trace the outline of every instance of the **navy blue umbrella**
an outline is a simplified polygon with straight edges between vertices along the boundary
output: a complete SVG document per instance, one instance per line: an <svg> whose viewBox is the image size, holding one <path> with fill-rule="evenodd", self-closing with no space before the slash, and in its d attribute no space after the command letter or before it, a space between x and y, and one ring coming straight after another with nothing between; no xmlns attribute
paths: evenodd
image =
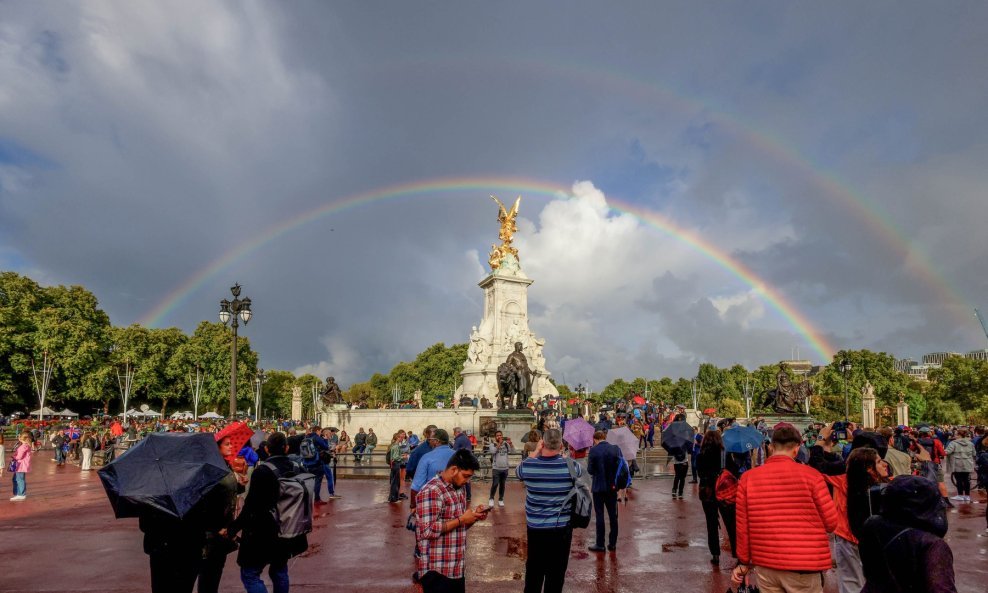
<svg viewBox="0 0 988 593"><path fill-rule="evenodd" d="M213 435L209 433L153 433L132 447L108 465L100 469L98 473L117 518L140 516L142 511L153 509L181 519L215 486L231 471L220 453Z"/></svg>
<svg viewBox="0 0 988 593"><path fill-rule="evenodd" d="M741 426L737 426L724 431L722 436L724 445L726 452L737 453L744 453L759 448L764 441L764 435L759 431L753 427Z"/></svg>
<svg viewBox="0 0 988 593"><path fill-rule="evenodd" d="M693 439L693 428L684 421L673 421L666 429L661 432L661 446L672 455L677 450L685 448L688 445L692 445Z"/></svg>

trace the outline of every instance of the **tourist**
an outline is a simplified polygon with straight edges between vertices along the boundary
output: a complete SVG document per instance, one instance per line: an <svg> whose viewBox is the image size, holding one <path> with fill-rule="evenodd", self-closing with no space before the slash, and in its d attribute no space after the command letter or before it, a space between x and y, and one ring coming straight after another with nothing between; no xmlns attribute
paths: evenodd
<svg viewBox="0 0 988 593"><path fill-rule="evenodd" d="M453 430L454 437L453 448L455 450L464 450L473 451L474 446L467 433L463 431L460 427L455 427ZM472 496L471 485L468 481L465 488L467 502L470 503Z"/></svg>
<svg viewBox="0 0 988 593"><path fill-rule="evenodd" d="M429 425L423 431L423 435L421 443L412 450L406 462L406 479L410 481L413 480L416 473L418 464L422 457L434 448L436 442L433 440L433 431L436 429L435 425ZM410 498L410 502L414 504L414 492Z"/></svg>
<svg viewBox="0 0 988 593"><path fill-rule="evenodd" d="M497 490L499 507L504 507L504 495L509 467L509 455L512 449L509 443L504 440L502 431L499 430L495 432L494 441L488 444L488 452L491 456L492 472L492 480L488 505L494 507L494 501L495 493Z"/></svg>
<svg viewBox="0 0 988 593"><path fill-rule="evenodd" d="M321 429L316 425L310 427L300 446L300 455L305 471L315 476L314 492L315 504L326 504L326 501L321 498L322 482L325 477L329 481L324 471L325 461L324 453L328 453L329 446L325 439L320 435ZM333 488L329 486L329 495L333 494Z"/></svg>
<svg viewBox="0 0 988 593"><path fill-rule="evenodd" d="M568 462L562 456L563 442L561 432L557 429L550 429L545 431L534 452L534 456L524 460L516 467L516 476L526 485L526 501L525 508L527 531L527 554L524 593L560 593L563 587L570 553L572 530L570 523L571 504L568 499L571 490L582 474L582 470L578 464Z"/></svg>
<svg viewBox="0 0 988 593"><path fill-rule="evenodd" d="M946 453L942 442L933 435L932 429L928 426L921 426L918 431L918 436L916 440L915 446L924 449L929 455L935 471L935 478L941 495L945 500L949 506L952 506L948 498L948 494L945 482L945 476L942 464Z"/></svg>
<svg viewBox="0 0 988 593"><path fill-rule="evenodd" d="M541 439L541 434L537 429L533 429L522 438L523 446L523 457L528 458L533 457Z"/></svg>
<svg viewBox="0 0 988 593"><path fill-rule="evenodd" d="M197 592L202 593L214 593L218 591L228 554L237 547L228 536L228 529L235 515L238 493L243 491L243 485L236 475L230 462L236 456L229 436L217 440L218 449L231 471L217 486L210 490L203 505L204 510L201 515L205 534L201 564L199 570Z"/></svg>
<svg viewBox="0 0 988 593"><path fill-rule="evenodd" d="M80 439L81 457L81 471L91 471L92 467L91 466L92 460L96 446L96 440L90 431L85 431Z"/></svg>
<svg viewBox="0 0 988 593"><path fill-rule="evenodd" d="M355 463L359 463L363 460L361 454L366 450L367 434L361 426L354 438L354 446L352 450L353 454L353 460Z"/></svg>
<svg viewBox="0 0 988 593"><path fill-rule="evenodd" d="M30 472L32 455L32 438L31 433L25 431L20 434L18 438L18 443L14 450L12 457L11 470L13 474L12 478L13 484L13 496L9 499L12 501L22 501L26 499L26 475Z"/></svg>
<svg viewBox="0 0 988 593"><path fill-rule="evenodd" d="M264 567L268 565L274 593L289 593L288 559L308 550L308 542L305 534L290 538L280 538L278 525L274 515L279 499L279 478L299 471L300 467L287 457L287 441L283 433L275 432L268 439L268 446L271 456L253 472L248 493L242 510L229 529L231 537L243 531L237 561L241 569L241 580L247 593L266 593L266 588L261 578Z"/></svg>
<svg viewBox="0 0 988 593"><path fill-rule="evenodd" d="M707 531L708 546L711 556L711 564L719 565L721 545L719 531L720 519L722 519L728 536L732 556L736 557L736 508L734 503L729 501L718 501L717 496L717 484L723 472L727 467L722 436L718 430L709 430L701 437L700 450L697 455L696 466L699 484L699 496L704 513ZM730 477L737 479L738 475L730 472ZM731 479L725 475L725 479Z"/></svg>
<svg viewBox="0 0 988 593"><path fill-rule="evenodd" d="M683 499L683 494L685 486L688 469L688 451L692 449L692 445L688 445L670 450L669 452L673 459L674 479L672 486L672 499ZM674 422L685 422L685 414L679 413L674 416Z"/></svg>
<svg viewBox="0 0 988 593"><path fill-rule="evenodd" d="M795 462L802 440L799 431L789 425L781 424L774 428L771 444L771 455L762 466L744 472L740 478L737 494L737 554L739 562L732 575L733 582L740 584L753 567L758 573L759 587L763 593L798 591L808 593L823 592L823 573L832 567L828 535L836 529L838 518L837 511L823 478L816 470Z"/></svg>
<svg viewBox="0 0 988 593"><path fill-rule="evenodd" d="M969 433L964 427L956 430L957 437L948 444L945 450L946 456L951 466L953 480L957 489L957 494L952 500L971 502L971 473L975 468L975 447L968 437Z"/></svg>
<svg viewBox="0 0 988 593"><path fill-rule="evenodd" d="M437 428L433 432L430 442L433 446L432 450L427 453L419 460L411 486L410 508L414 510L417 493L421 491L422 487L439 472L446 468L448 462L454 451L450 444L449 434L445 429Z"/></svg>
<svg viewBox="0 0 988 593"><path fill-rule="evenodd" d="M400 501L400 473L402 456L401 447L401 438L400 433L395 433L392 438L389 448L386 455L386 462L390 468L389 483L390 484L388 503L396 503Z"/></svg>
<svg viewBox="0 0 988 593"><path fill-rule="evenodd" d="M398 431L399 438L400 456L399 477L399 498L404 499L408 496L401 492L401 485L403 485L405 481L407 461L411 453L411 448L409 444L408 434L403 428Z"/></svg>
<svg viewBox="0 0 988 593"><path fill-rule="evenodd" d="M615 551L619 529L618 524L617 490L619 485L618 480L619 469L623 463L623 456L620 448L606 441L606 431L595 431L593 438L593 445L589 450L587 461L587 472L592 477L591 490L595 515L596 540L588 549L595 552ZM605 550L605 510L610 526L608 542Z"/></svg>
<svg viewBox="0 0 988 593"><path fill-rule="evenodd" d="M365 443L364 453L371 464L373 464L372 454L378 443L378 437L374 432L373 428L369 428L366 436ZM362 455L361 460L365 457Z"/></svg>
<svg viewBox="0 0 988 593"><path fill-rule="evenodd" d="M62 467L65 463L67 446L68 440L62 430L56 429L52 434L50 441L53 447L54 456L54 460L56 463L56 467Z"/></svg>
<svg viewBox="0 0 988 593"><path fill-rule="evenodd" d="M887 462L892 477L904 475L911 475L911 456L898 448L895 444L895 431L888 427L884 427L878 430L878 434L889 444L883 460Z"/></svg>
<svg viewBox="0 0 988 593"><path fill-rule="evenodd" d="M353 445L352 441L345 429L340 431L338 444L335 451L334 451L337 456L344 455L352 449Z"/></svg>
<svg viewBox="0 0 988 593"><path fill-rule="evenodd" d="M690 470L692 478L690 484L698 484L698 476L697 459L701 449L702 441L705 437L704 434L699 434L694 435L694 441L690 449Z"/></svg>
<svg viewBox="0 0 988 593"><path fill-rule="evenodd" d="M929 480L918 476L904 476L895 479L885 488L877 514L867 519L861 528L860 553L866 583L861 593L956 593L953 565L953 556L949 545L942 539L947 530L946 506L937 486Z"/></svg>
<svg viewBox="0 0 988 593"><path fill-rule="evenodd" d="M3 431L4 432L2 425L0 427L0 479L3 475L6 470L7 470L6 459L5 443Z"/></svg>
<svg viewBox="0 0 988 593"><path fill-rule="evenodd" d="M324 473L327 485L328 498L333 499L340 498L335 494L336 478L336 471L335 466L337 462L337 456L335 452L339 442L339 437L337 436L336 429L326 428L322 430L322 437L326 441L328 449L320 454L323 472Z"/></svg>
<svg viewBox="0 0 988 593"><path fill-rule="evenodd" d="M468 509L463 488L479 468L479 462L469 450L458 450L451 454L443 471L428 480L418 491L415 498L416 575L423 588L423 593L453 593L465 591L464 562L467 530L477 521L485 519L489 508L479 506L475 509Z"/></svg>

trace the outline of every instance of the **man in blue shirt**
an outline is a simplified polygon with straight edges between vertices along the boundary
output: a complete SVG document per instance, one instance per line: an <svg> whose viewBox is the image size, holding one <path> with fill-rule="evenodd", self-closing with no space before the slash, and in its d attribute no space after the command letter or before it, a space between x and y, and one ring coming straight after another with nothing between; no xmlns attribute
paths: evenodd
<svg viewBox="0 0 988 593"><path fill-rule="evenodd" d="M406 479L411 480L414 478L418 464L422 457L433 449L435 445L433 438L433 433L436 428L435 425L428 425L423 432L423 440L412 450L406 463Z"/></svg>
<svg viewBox="0 0 988 593"><path fill-rule="evenodd" d="M594 445L590 450L588 456L587 469L592 478L592 493L596 524L596 537L594 545L589 546L589 551L604 552L605 526L605 509L610 525L607 549L615 551L618 534L618 517L616 483L617 474L623 458L620 448L606 441L606 432L596 431L593 438Z"/></svg>
<svg viewBox="0 0 988 593"><path fill-rule="evenodd" d="M329 451L329 446L327 442L320 434L320 427L313 425L303 439L303 443L311 442L312 447L310 448L300 443L300 453L302 458L302 462L307 472L312 473L315 477L315 504L324 504L325 502L320 497L321 486L323 478L325 475L322 457L322 453ZM329 479L327 479L331 497L333 494L333 486ZM309 452L309 457L304 454L305 450Z"/></svg>
<svg viewBox="0 0 988 593"><path fill-rule="evenodd" d="M411 486L409 499L410 503L410 509L414 509L416 496L426 483L439 472L444 470L454 450L449 443L449 434L445 429L436 428L429 443L434 443L434 448L426 454L419 460Z"/></svg>
<svg viewBox="0 0 988 593"><path fill-rule="evenodd" d="M566 500L575 483L570 471L570 465L562 455L563 444L561 431L557 429L547 429L536 447L533 457L524 460L516 468L516 476L525 483L526 489L527 556L524 593L561 593L564 584L572 537L572 528L569 523L572 503ZM582 469L578 463L572 463L573 474L577 480L582 474Z"/></svg>

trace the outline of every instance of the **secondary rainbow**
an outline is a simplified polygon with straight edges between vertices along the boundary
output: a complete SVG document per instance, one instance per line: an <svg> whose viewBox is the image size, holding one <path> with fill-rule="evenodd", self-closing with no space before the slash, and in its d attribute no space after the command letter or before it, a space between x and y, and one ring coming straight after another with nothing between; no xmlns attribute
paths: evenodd
<svg viewBox="0 0 988 593"><path fill-rule="evenodd" d="M494 192L507 191L530 195L534 194L561 197L569 196L570 189L561 185L539 180L498 177L491 178L471 177L424 180L390 186L352 195L322 205L285 220L268 228L229 250L187 279L167 294L138 321L145 326L157 326L178 306L208 280L254 251L291 230L327 216L367 204L428 194L473 191ZM803 337L824 362L829 362L836 350L810 320L779 291L760 278L749 268L722 249L696 233L681 227L663 215L608 196L608 203L614 211L627 214L685 244L709 259L753 289L767 303L782 316L791 327Z"/></svg>

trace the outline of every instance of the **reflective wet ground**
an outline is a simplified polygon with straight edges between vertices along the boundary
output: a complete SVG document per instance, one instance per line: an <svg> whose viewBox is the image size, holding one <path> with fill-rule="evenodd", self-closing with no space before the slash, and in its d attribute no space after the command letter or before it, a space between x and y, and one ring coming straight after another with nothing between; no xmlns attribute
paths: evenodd
<svg viewBox="0 0 988 593"><path fill-rule="evenodd" d="M15 504L0 496L0 591L7 593L97 591L110 593L149 591L148 565L136 519L115 520L95 472L81 473L72 465L57 469L40 453L28 478L28 500ZM565 590L607 593L629 592L724 593L729 585L729 551L719 568L710 566L702 511L693 491L681 502L669 498L670 479L655 479L637 483L628 504L620 506L620 536L616 553L594 554L586 550L593 529L575 531ZM337 491L344 497L319 507L309 552L291 562L292 591L364 591L410 593L421 590L411 583L413 534L404 529L408 506L386 504L387 483L381 479L340 480ZM526 553L522 485L509 482L505 509L497 509L470 531L467 558L467 591L475 592L521 591ZM947 538L953 550L959 592L988 591L988 534L985 530L985 504L964 505L953 512ZM230 555L221 588L222 592L242 592L234 555ZM487 501L488 483L474 483L473 504ZM830 572L827 592L837 591Z"/></svg>

